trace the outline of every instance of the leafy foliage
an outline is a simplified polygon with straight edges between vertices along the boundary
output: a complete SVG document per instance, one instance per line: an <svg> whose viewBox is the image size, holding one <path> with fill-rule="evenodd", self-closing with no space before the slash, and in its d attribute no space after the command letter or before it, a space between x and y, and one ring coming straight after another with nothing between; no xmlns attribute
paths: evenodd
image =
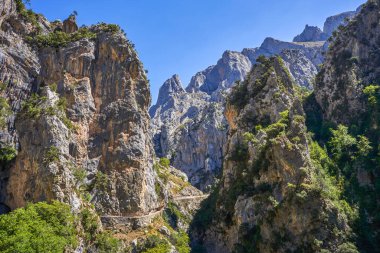
<svg viewBox="0 0 380 253"><path fill-rule="evenodd" d="M347 126L339 125L337 130L331 130L332 134L332 137L328 143L331 148L331 151L335 161L341 161L339 160L350 158L353 154L354 151L353 148L356 144L356 139L350 135L348 134L348 130Z"/></svg>
<svg viewBox="0 0 380 253"><path fill-rule="evenodd" d="M168 242L164 239L163 239L156 235L150 235L145 242L144 245L139 246L139 247L137 250L137 252L142 253L165 253L170 252L170 246Z"/></svg>
<svg viewBox="0 0 380 253"><path fill-rule="evenodd" d="M380 204L379 206L380 181L377 176L380 165L379 148L380 135L377 127L380 123L380 110L379 103L380 99L379 86L374 84L366 86L363 90L363 94L367 98L368 104L367 111L357 118L349 126L339 125L335 127L334 124L324 121L322 117L310 115L311 110L306 110L308 114L308 129L316 133L314 136L315 140L327 147L323 149L319 148L315 148L315 142L311 153L314 163L322 166L325 176L319 179L320 183L323 187L323 194L333 200L336 206L346 214L357 236L356 243L362 252L377 252L377 243L379 240L379 234L375 232L380 224ZM358 252L355 245L351 243L346 243L338 247L338 252ZM359 182L360 177L359 173L363 173L371 182Z"/></svg>
<svg viewBox="0 0 380 253"><path fill-rule="evenodd" d="M70 210L68 205L58 202L54 202L50 204L43 202L29 205L24 208L18 209L8 214L0 216L0 251L5 253L22 252L31 253L64 252L64 249L69 247L74 248L77 244L75 223L75 219Z"/></svg>
<svg viewBox="0 0 380 253"><path fill-rule="evenodd" d="M380 86L376 85L368 85L363 89L363 93L368 96L368 102L369 102L372 107L373 105L373 107L377 105L379 96L380 95L379 92Z"/></svg>
<svg viewBox="0 0 380 253"><path fill-rule="evenodd" d="M109 179L107 175L100 171L99 170L96 174L95 183L95 188L98 189L106 189L108 185L109 181Z"/></svg>
<svg viewBox="0 0 380 253"><path fill-rule="evenodd" d="M10 106L5 98L0 97L0 128L4 128L6 125L6 121L7 117L8 117L12 114L12 110L11 110Z"/></svg>
<svg viewBox="0 0 380 253"><path fill-rule="evenodd" d="M5 166L8 164L15 158L17 154L17 150L14 148L10 146L1 144L0 151L0 164L1 166Z"/></svg>
<svg viewBox="0 0 380 253"><path fill-rule="evenodd" d="M101 232L103 233L99 233L96 237L95 244L98 252L101 253L115 253L119 252L120 245L120 241L114 237L112 235L110 232Z"/></svg>
<svg viewBox="0 0 380 253"><path fill-rule="evenodd" d="M45 112L42 106L42 105L47 99L47 97L41 96L40 97L37 93L33 93L29 98L29 99L22 103L22 109L20 113L22 117L27 118L37 119L38 118Z"/></svg>
<svg viewBox="0 0 380 253"><path fill-rule="evenodd" d="M120 26L116 24L111 24L101 23L99 24L98 25L98 26L101 30L105 32L109 32L114 34L121 30Z"/></svg>
<svg viewBox="0 0 380 253"><path fill-rule="evenodd" d="M24 0L16 0L16 9L19 14L23 17L25 18L25 20L38 28L39 31L40 29L38 22L38 14L34 13L31 9L28 10L25 5L30 3L30 1L28 0L22 1Z"/></svg>
<svg viewBox="0 0 380 253"><path fill-rule="evenodd" d="M54 146L50 146L52 147L48 148L45 154L44 158L44 162L47 164L60 161L59 160L60 152L58 148Z"/></svg>
<svg viewBox="0 0 380 253"><path fill-rule="evenodd" d="M162 158L160 158L159 163L160 165L166 168L168 168L170 165L170 160L168 158L164 157Z"/></svg>
<svg viewBox="0 0 380 253"><path fill-rule="evenodd" d="M69 34L61 31L55 31L50 33L46 35L42 34L38 35L35 37L29 37L27 38L28 42L39 47L54 47L56 48L63 47L67 46L68 43L78 41L85 38L90 39L94 39L96 38L96 34L85 27L82 27L84 28L80 28L78 31Z"/></svg>
<svg viewBox="0 0 380 253"><path fill-rule="evenodd" d="M190 246L189 248L190 240L188 234L184 231L179 231L179 232L173 235L173 243L175 247L179 253L190 253Z"/></svg>

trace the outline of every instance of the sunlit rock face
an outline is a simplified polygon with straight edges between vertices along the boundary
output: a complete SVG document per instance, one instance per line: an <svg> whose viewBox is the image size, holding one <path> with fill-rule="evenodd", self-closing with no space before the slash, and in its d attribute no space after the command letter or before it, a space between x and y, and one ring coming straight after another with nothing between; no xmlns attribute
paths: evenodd
<svg viewBox="0 0 380 253"><path fill-rule="evenodd" d="M7 119L7 123L0 133L2 144L15 147L18 151L15 161L9 166L2 168L0 173L1 185L0 202L13 209L23 206L27 203L57 199L71 204L74 209L78 209L82 203L82 194L78 187L78 170L83 177L83 181L92 202L100 215L114 215L118 216L149 213L160 205L155 189L155 174L153 167L154 150L150 136L148 111L151 101L148 82L143 66L131 44L121 30L102 24L79 29L73 15L63 22L50 23L42 16L37 17L38 26L16 12L13 1L2 1L0 6L2 10L0 36L2 43L0 50L0 80L3 85L1 96L9 103L12 113ZM33 38L37 32L47 36L55 30L62 31L70 36L79 37L68 42L55 45L38 44Z"/></svg>

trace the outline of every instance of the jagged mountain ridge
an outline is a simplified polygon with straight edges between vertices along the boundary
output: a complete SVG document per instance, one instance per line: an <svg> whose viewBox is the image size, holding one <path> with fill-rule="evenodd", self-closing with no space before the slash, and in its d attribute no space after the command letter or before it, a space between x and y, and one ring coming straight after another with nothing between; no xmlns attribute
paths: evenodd
<svg viewBox="0 0 380 253"><path fill-rule="evenodd" d="M203 252L378 252L379 230L379 138L378 127L379 122L380 78L378 69L379 23L380 0L370 0L361 9L358 15L345 27L341 27L332 38L325 62L318 74L313 93L305 94L294 85L281 58L261 59L243 83L234 87L230 95L225 113L230 127L221 181L196 215L192 225L193 246Z"/></svg>
<svg viewBox="0 0 380 253"><path fill-rule="evenodd" d="M243 83L234 87L226 111L227 118L230 126L221 182L208 201L210 206L205 205L193 222L193 241L209 253L248 252L254 251L261 252L318 252L322 249L334 251L350 237L350 230L345 213L341 211L336 199L326 196L332 189L317 180L322 172L309 153L314 147L307 135L304 114L298 91L289 74L281 58L270 58L262 61L254 67ZM202 212L211 212L208 216ZM340 232L333 233L333 228ZM327 176L324 180L329 180Z"/></svg>
<svg viewBox="0 0 380 253"><path fill-rule="evenodd" d="M323 54L327 48L327 42L313 38L303 39L307 42L285 42L270 38L266 38L260 47L243 49L242 52L226 51L216 65L209 67L193 76L185 90L177 75L167 80L160 90L157 103L151 107L149 112L152 119L155 153L161 157L169 157L176 167L187 173L191 182L202 190L209 188L221 172L223 149L226 142L227 130L227 125L223 114L226 95L237 80L243 80L252 67L256 63L256 59L261 55L268 57L279 54L283 59L292 77L299 85L310 89L320 66L324 60ZM327 19L325 23L326 29L344 24L346 17L351 17L357 12L348 12ZM172 89L169 83L175 83L177 88ZM328 37L323 35L324 40ZM178 94L173 91L177 90Z"/></svg>

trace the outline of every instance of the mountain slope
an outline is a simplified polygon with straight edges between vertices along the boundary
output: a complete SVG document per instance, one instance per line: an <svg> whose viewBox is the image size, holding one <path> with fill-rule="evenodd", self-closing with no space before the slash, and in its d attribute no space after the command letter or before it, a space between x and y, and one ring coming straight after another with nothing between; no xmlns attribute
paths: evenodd
<svg viewBox="0 0 380 253"><path fill-rule="evenodd" d="M259 48L246 48L242 52L226 51L216 65L212 66L194 75L184 92L178 76L171 78L161 87L157 103L151 107L150 114L152 121L155 148L156 154L160 157L169 157L175 166L187 174L191 183L203 190L209 189L221 173L221 167L223 159L223 152L226 143L227 129L226 119L223 115L227 94L236 81L243 80L252 67L256 63L256 59L261 55L267 56L280 55L289 71L291 76L298 85L311 89L316 75L324 59L323 54L327 48L327 44L323 41L314 41L328 38L325 33L319 33L322 37L317 39L300 36L300 40L307 42L284 42L267 37ZM326 26L331 27L344 24L344 19L340 18L326 19ZM177 83L178 89L168 89L168 83ZM348 17L357 12L353 12L349 14L342 14L338 17Z"/></svg>
<svg viewBox="0 0 380 253"><path fill-rule="evenodd" d="M193 245L201 252L378 252L379 230L379 187L379 136L378 132L379 116L379 96L377 51L379 32L378 26L380 1L370 0L362 7L359 14L345 27L341 28L331 40L331 45L326 55L326 61L318 75L313 93L304 93L293 84L280 58L265 59L261 58L243 84L237 85L231 93L225 114L230 126L221 182L211 194L195 217L192 226Z"/></svg>
<svg viewBox="0 0 380 253"><path fill-rule="evenodd" d="M281 58L261 59L259 64L255 66L244 82L233 89L227 107L226 113L230 128L222 179L220 184L193 221L193 231L194 243L208 252L287 252L304 251L317 252L324 250L335 251L351 238L349 224L353 210L345 208L346 202L340 199L340 193L325 170L326 163L318 157L322 149L310 140L307 134L299 91L295 86Z"/></svg>

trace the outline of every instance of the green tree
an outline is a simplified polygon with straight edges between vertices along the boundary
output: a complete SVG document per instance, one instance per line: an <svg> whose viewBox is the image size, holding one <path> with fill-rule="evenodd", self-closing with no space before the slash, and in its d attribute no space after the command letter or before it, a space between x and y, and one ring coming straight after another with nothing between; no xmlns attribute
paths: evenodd
<svg viewBox="0 0 380 253"><path fill-rule="evenodd" d="M331 152L333 156L333 159L338 162L346 158L351 158L353 148L356 144L356 139L349 134L348 132L348 128L347 127L343 125L339 125L337 129L335 130L331 129L332 136L328 144L331 149Z"/></svg>
<svg viewBox="0 0 380 253"><path fill-rule="evenodd" d="M170 166L170 160L168 158L162 157L164 158L160 158L159 164L164 167L167 168Z"/></svg>
<svg viewBox="0 0 380 253"><path fill-rule="evenodd" d="M357 148L357 155L359 156L366 157L370 153L373 148L372 149L371 143L368 139L368 138L362 135L360 135L359 137L358 135Z"/></svg>
<svg viewBox="0 0 380 253"><path fill-rule="evenodd" d="M0 252L9 253L19 252L28 253L62 252L69 247L74 248L77 244L75 223L75 219L68 205L56 201L51 204L43 202L35 204L31 204L23 208L18 209L8 214L0 215Z"/></svg>
<svg viewBox="0 0 380 253"><path fill-rule="evenodd" d="M370 105L375 106L377 105L377 99L379 95L379 90L380 86L376 85L368 85L363 89L363 93L368 96L368 103L369 101Z"/></svg>
<svg viewBox="0 0 380 253"><path fill-rule="evenodd" d="M2 143L1 142L0 153L0 165L4 166L6 165L10 162L15 158L17 154L17 150L10 146L4 145L4 147Z"/></svg>

